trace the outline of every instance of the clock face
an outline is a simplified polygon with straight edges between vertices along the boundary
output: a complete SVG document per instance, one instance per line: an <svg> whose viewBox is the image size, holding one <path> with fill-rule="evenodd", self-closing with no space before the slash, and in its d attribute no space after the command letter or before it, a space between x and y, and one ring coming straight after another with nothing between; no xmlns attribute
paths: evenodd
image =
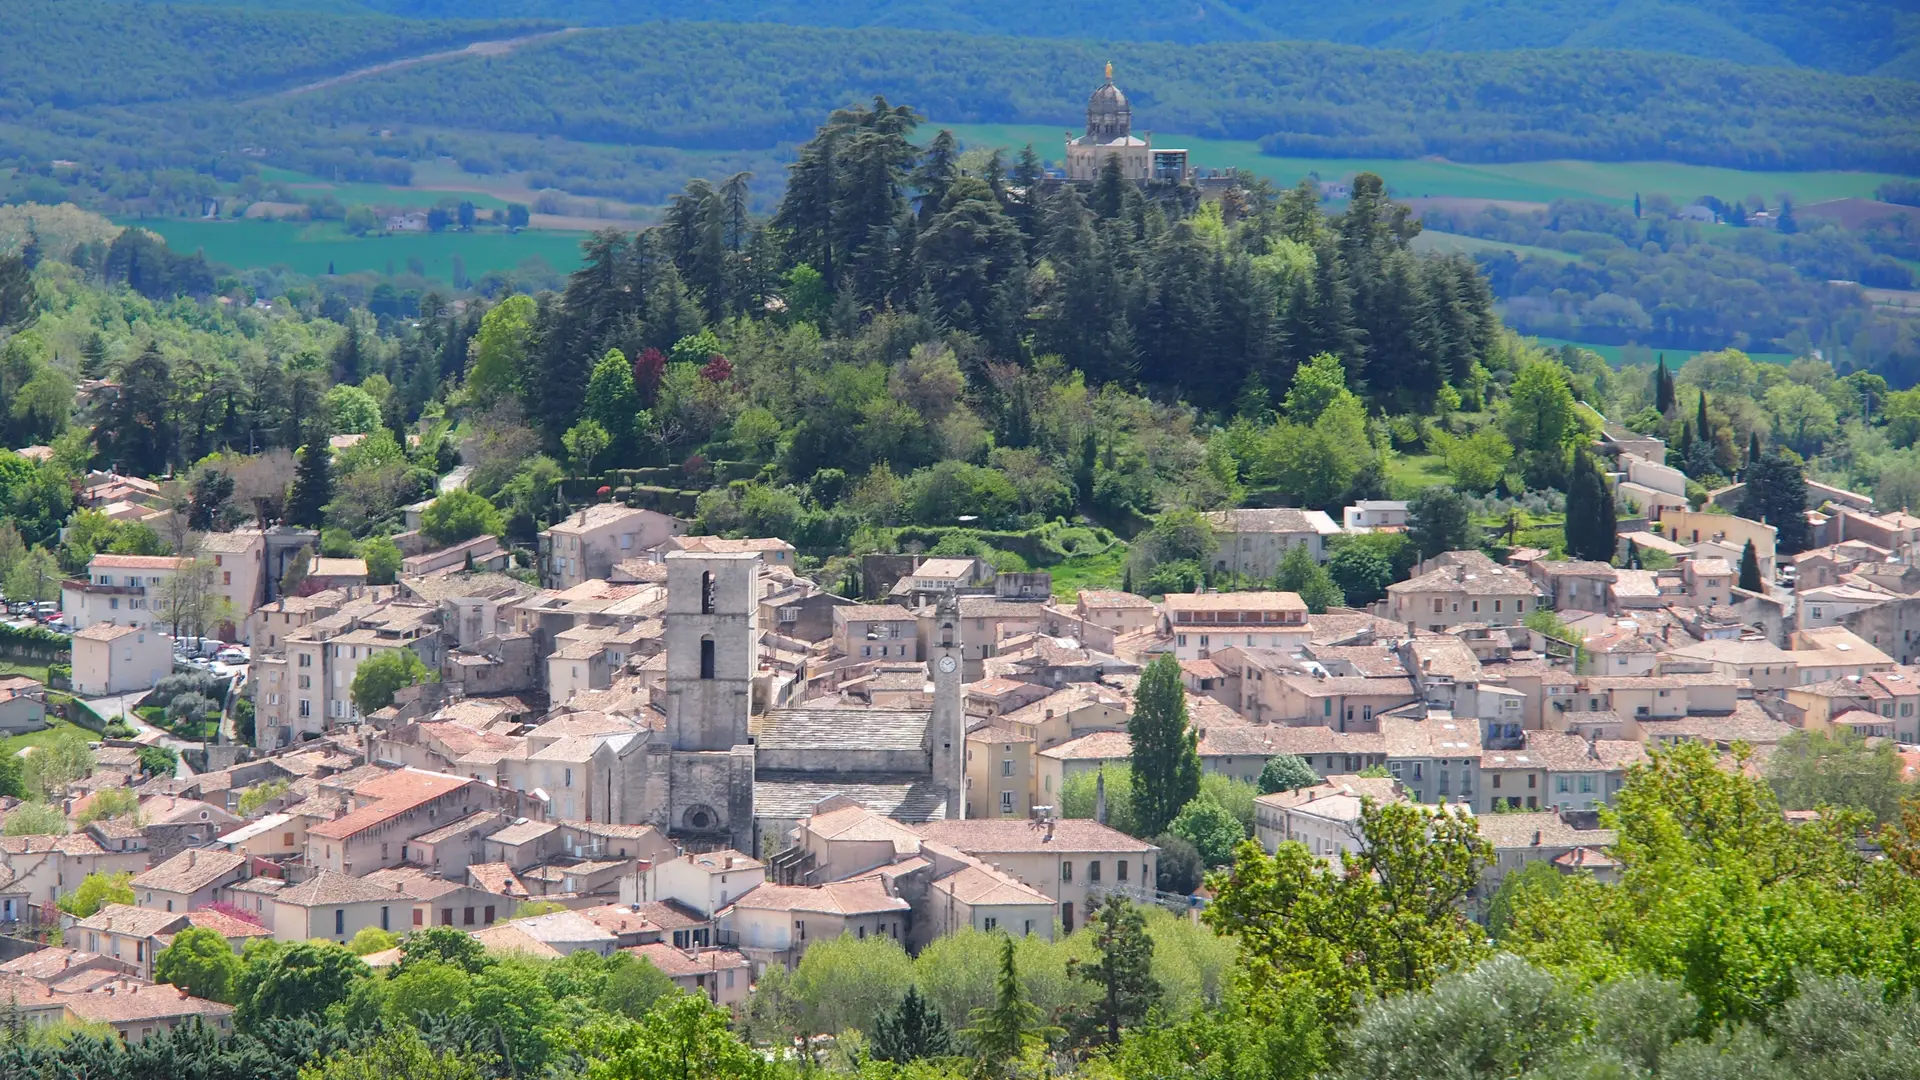
<svg viewBox="0 0 1920 1080"><path fill-rule="evenodd" d="M955 670L956 663L953 657L949 656L942 656L938 662L938 666L941 671L946 673L950 673Z"/></svg>

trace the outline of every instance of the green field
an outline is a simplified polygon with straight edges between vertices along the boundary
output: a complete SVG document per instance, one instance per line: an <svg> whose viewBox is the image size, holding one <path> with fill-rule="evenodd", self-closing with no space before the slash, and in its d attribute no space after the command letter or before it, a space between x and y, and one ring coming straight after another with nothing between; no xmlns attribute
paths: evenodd
<svg viewBox="0 0 1920 1080"><path fill-rule="evenodd" d="M322 178L285 169L264 167L260 170L262 178L271 182L294 186L294 195L331 195L344 206L367 205L413 208L430 208L449 198L470 201L481 210L504 209L510 200L479 192L436 190L419 187L404 187L365 183L327 181Z"/></svg>
<svg viewBox="0 0 1920 1080"><path fill-rule="evenodd" d="M1253 141L1215 139L1164 133L1154 136L1157 145L1187 148L1195 168L1239 168L1289 185L1312 172L1330 180L1369 170L1383 176L1396 197L1461 197L1540 202L1566 197L1630 203L1636 191L1643 196L1660 193L1685 203L1707 193L1731 200L1759 194L1770 204L1783 191L1802 204L1844 197L1871 197L1875 186L1894 177L1890 174L1834 171L1814 172L1749 171L1658 162L1553 161L1500 164L1464 164L1432 159L1328 158L1323 159L1279 157L1262 154ZM1031 141L1043 158L1057 160L1061 154L1062 130L1038 125L941 125L929 122L923 132L947 126L966 146L1016 148Z"/></svg>
<svg viewBox="0 0 1920 1080"><path fill-rule="evenodd" d="M1053 594L1058 601L1069 602L1077 600L1077 592L1082 589L1119 589L1124 581L1125 567L1129 551L1125 543L1115 543L1111 548L1098 554L1073 556L1046 568L1051 575Z"/></svg>
<svg viewBox="0 0 1920 1080"><path fill-rule="evenodd" d="M284 267L308 275L324 275L331 264L336 273L406 271L409 258L421 261L428 277L451 282L453 256L459 255L469 278L477 279L491 270L509 270L536 256L559 272L570 272L580 264L580 233L528 231L515 234L492 230L352 237L332 222L223 221L172 219L121 220L159 234L177 251L202 251L209 260L237 267Z"/></svg>
<svg viewBox="0 0 1920 1080"><path fill-rule="evenodd" d="M1626 361L1624 350L1627 346L1594 344L1547 337L1536 337L1537 341L1543 346L1556 347L1571 345L1599 354L1610 364L1616 367L1622 366ZM1670 368L1676 369L1694 356L1700 355L1701 351L1686 351L1647 349L1648 357L1661 353L1667 357ZM1757 362L1789 364L1795 357L1789 354L1781 353L1747 352L1748 357Z"/></svg>
<svg viewBox="0 0 1920 1080"><path fill-rule="evenodd" d="M1389 486L1394 498L1407 499L1429 487L1449 484L1453 481L1440 454L1394 454L1387 460L1386 469Z"/></svg>
<svg viewBox="0 0 1920 1080"><path fill-rule="evenodd" d="M30 746L38 747L48 745L67 735L77 736L90 742L100 738L97 734L50 715L48 728L28 734L0 738L0 755L13 755Z"/></svg>

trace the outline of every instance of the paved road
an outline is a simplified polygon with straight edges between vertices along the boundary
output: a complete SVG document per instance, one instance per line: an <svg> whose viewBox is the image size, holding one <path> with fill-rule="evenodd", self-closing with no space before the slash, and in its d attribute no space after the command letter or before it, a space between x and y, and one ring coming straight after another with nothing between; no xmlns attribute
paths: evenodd
<svg viewBox="0 0 1920 1080"><path fill-rule="evenodd" d="M169 747L182 754L175 775L184 778L195 774L185 761L184 750L198 749L200 744L178 738L153 726L133 712L134 706L147 694L146 690L134 693L93 699L81 699L105 720L120 719L135 729L136 737L141 741ZM146 738L151 734L158 738Z"/></svg>

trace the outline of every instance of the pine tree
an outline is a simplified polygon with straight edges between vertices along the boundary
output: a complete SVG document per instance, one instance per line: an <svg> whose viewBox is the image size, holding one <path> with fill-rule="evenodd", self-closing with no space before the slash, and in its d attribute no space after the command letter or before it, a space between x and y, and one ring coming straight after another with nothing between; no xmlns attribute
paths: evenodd
<svg viewBox="0 0 1920 1080"><path fill-rule="evenodd" d="M331 450L323 429L314 428L301 452L288 501L286 519L288 523L305 528L319 528L325 524L325 506L332 500Z"/></svg>
<svg viewBox="0 0 1920 1080"><path fill-rule="evenodd" d="M1582 449L1577 456L1567 492L1565 530L1567 555L1572 558L1610 563L1616 549L1616 518L1614 504L1598 462L1589 451Z"/></svg>
<svg viewBox="0 0 1920 1080"><path fill-rule="evenodd" d="M1162 654L1146 667L1137 686L1134 712L1127 725L1131 743L1131 771L1136 800L1136 817L1142 836L1158 836L1199 790L1200 762L1197 752L1197 733L1189 726L1180 666L1171 654Z"/></svg>
<svg viewBox="0 0 1920 1080"><path fill-rule="evenodd" d="M957 1051L956 1041L947 1023L915 987L911 986L895 1008L876 1019L870 1045L874 1058L904 1065L920 1059L953 1056Z"/></svg>
<svg viewBox="0 0 1920 1080"><path fill-rule="evenodd" d="M1014 943L1011 937L1002 935L1000 970L996 982L995 1000L992 1005L974 1010L970 1018L972 1022L966 1030L972 1040L979 1059L979 1075L986 1077L1005 1076L1031 1045L1041 1044L1060 1033L1059 1029L1044 1025L1041 1011L1028 997L1016 968Z"/></svg>
<svg viewBox="0 0 1920 1080"><path fill-rule="evenodd" d="M1083 1039L1114 1045L1120 1041L1121 1028L1141 1024L1159 999L1162 989L1152 972L1154 942L1147 933L1145 917L1137 907L1118 894L1109 894L1088 923L1099 958L1092 962L1072 965L1073 974L1094 987L1095 997L1075 1020L1076 1034Z"/></svg>
<svg viewBox="0 0 1920 1080"><path fill-rule="evenodd" d="M80 367L80 372L83 377L91 379L105 378L108 368L108 354L106 341L103 334L96 330L90 334L83 348L83 357Z"/></svg>
<svg viewBox="0 0 1920 1080"><path fill-rule="evenodd" d="M1740 565L1738 586L1744 590L1764 594L1765 590L1754 542L1750 539L1745 542Z"/></svg>

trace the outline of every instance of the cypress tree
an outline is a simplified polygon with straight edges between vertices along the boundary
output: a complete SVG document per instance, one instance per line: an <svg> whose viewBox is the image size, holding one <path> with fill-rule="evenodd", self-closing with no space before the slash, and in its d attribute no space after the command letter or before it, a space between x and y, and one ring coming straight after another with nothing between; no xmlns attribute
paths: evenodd
<svg viewBox="0 0 1920 1080"><path fill-rule="evenodd" d="M1638 570L1642 568L1640 552L1635 541L1630 539L1626 555L1626 568Z"/></svg>
<svg viewBox="0 0 1920 1080"><path fill-rule="evenodd" d="M1695 424L1696 435L1703 441L1712 442L1711 426L1708 418L1706 393L1702 391L1699 398Z"/></svg>
<svg viewBox="0 0 1920 1080"><path fill-rule="evenodd" d="M1582 449L1577 455L1567 494L1565 532L1567 553L1571 558L1610 562L1614 554L1616 542L1616 518L1614 505L1598 463L1589 451Z"/></svg>
<svg viewBox="0 0 1920 1080"><path fill-rule="evenodd" d="M1659 357L1655 377L1655 407L1663 416L1670 412L1676 404L1673 381L1664 360L1664 352Z"/></svg>
<svg viewBox="0 0 1920 1080"><path fill-rule="evenodd" d="M1746 462L1746 466L1750 468L1761 456L1761 448L1757 428L1750 432L1750 438Z"/></svg>
<svg viewBox="0 0 1920 1080"><path fill-rule="evenodd" d="M310 433L308 443L301 451L287 507L286 521L300 527L319 528L325 523L324 507L331 501L333 486L331 473L330 448L322 429L316 428Z"/></svg>
<svg viewBox="0 0 1920 1080"><path fill-rule="evenodd" d="M1738 586L1742 589L1760 594L1765 591L1754 543L1750 538L1744 546L1740 565Z"/></svg>
<svg viewBox="0 0 1920 1080"><path fill-rule="evenodd" d="M1163 832L1183 807L1199 792L1201 764L1197 753L1197 734L1189 725L1180 667L1172 654L1162 654L1144 669L1136 691L1134 712L1127 725L1131 743L1131 771L1136 800L1136 819L1142 835L1155 836Z"/></svg>

